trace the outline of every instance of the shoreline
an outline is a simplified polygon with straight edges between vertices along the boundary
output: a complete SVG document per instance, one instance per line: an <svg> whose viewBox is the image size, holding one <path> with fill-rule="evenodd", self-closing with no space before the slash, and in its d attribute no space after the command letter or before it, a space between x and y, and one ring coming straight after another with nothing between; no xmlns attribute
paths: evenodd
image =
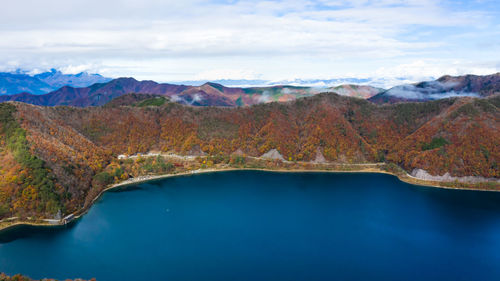
<svg viewBox="0 0 500 281"><path fill-rule="evenodd" d="M63 220L59 223L40 222L41 218L39 221L15 221L2 227L2 224L12 218L7 218L0 222L0 233L1 234L8 231L13 228L25 226L46 227L58 227L67 225L83 217L97 201L101 198L103 194L109 191L120 188L155 181L161 180L173 177L187 176L200 174L235 171L256 171L286 173L370 173L385 174L393 176L402 182L412 185L422 187L437 188L451 190L476 191L487 192L500 192L500 189L475 188L471 187L457 187L440 185L441 182L427 181L419 179L408 174L404 175L399 175L395 173L377 168L370 162L365 165L373 167L367 168L361 168L357 170L345 170L313 169L280 169L258 168L234 168L234 167L215 169L201 169L184 172L170 174L141 176L134 178L128 179L122 182L114 184L102 190L92 201L88 206L73 213L67 216L72 216L71 220L67 221Z"/></svg>

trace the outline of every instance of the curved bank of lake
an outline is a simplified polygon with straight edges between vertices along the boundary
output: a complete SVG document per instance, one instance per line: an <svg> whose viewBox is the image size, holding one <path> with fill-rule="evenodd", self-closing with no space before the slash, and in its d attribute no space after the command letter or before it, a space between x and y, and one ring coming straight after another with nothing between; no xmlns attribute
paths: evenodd
<svg viewBox="0 0 500 281"><path fill-rule="evenodd" d="M59 279L81 277L86 278L95 277L99 280L135 280L155 278L161 280L329 280L336 279L423 280L500 280L500 193L440 189L409 185L390 175L361 173L344 174L330 173L284 173L253 171L232 171L166 179L127 187L127 192L115 190L105 193L86 215L69 226L56 228L18 227L0 236L0 270L9 274L22 273L34 278L50 277Z"/></svg>

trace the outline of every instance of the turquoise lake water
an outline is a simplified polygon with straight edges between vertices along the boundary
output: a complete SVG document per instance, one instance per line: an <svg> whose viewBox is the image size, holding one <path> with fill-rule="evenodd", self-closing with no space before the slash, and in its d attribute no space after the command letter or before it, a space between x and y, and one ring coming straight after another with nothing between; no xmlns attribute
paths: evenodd
<svg viewBox="0 0 500 281"><path fill-rule="evenodd" d="M392 176L381 174L282 173L250 171L234 171L172 178L106 193L83 218L67 227L53 228L22 227L0 235L0 270L9 274L21 273L34 278L95 278L102 280L369 280L500 280L500 193L448 190L409 185Z"/></svg>

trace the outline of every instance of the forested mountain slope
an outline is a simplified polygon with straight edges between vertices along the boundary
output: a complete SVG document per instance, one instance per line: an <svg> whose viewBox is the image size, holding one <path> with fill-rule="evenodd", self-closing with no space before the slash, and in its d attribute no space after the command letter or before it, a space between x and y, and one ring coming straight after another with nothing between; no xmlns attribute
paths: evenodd
<svg viewBox="0 0 500 281"><path fill-rule="evenodd" d="M332 163L351 163L384 162L396 164L410 172L414 169L423 169L434 175L449 173L453 176L481 176L487 178L500 178L498 163L500 159L500 97L495 96L484 99L466 98L445 99L421 103L406 103L380 106L361 99L345 97L329 92L284 103L268 103L247 107L231 108L186 106L153 96L148 99L124 98L103 107L78 108L65 106L51 107L36 106L23 103L0 103L0 217L37 215L54 218L60 209L63 214L70 213L90 203L106 184L146 172L169 172L175 163L165 163L163 159L126 161L116 159L121 153L130 155L155 151L187 155L207 155L210 161L233 161L234 154L257 157L274 149L288 161L311 162L320 155Z"/></svg>

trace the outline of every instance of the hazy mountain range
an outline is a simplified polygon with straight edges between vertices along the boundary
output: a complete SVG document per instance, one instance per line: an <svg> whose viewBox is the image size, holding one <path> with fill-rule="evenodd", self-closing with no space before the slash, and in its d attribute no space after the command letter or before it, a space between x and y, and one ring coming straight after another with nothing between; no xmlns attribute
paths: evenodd
<svg viewBox="0 0 500 281"><path fill-rule="evenodd" d="M10 95L25 92L36 95L45 94L58 89L64 86L79 87L86 87L96 83L103 83L108 82L113 79L104 77L98 74L91 74L84 72L76 74L64 74L61 72L53 69L50 72L46 72L34 75L30 75L22 71L10 72L0 72L0 95Z"/></svg>
<svg viewBox="0 0 500 281"><path fill-rule="evenodd" d="M208 82L218 83L230 87L264 87L280 85L303 86L310 87L325 88L348 84L361 85L387 89L398 85L410 83L417 81L421 81L421 79L408 77L397 77L393 78L342 78L320 79L296 79L274 80L252 79L231 79L209 80L195 80L173 81L169 83L199 86ZM423 80L434 80L434 77L427 77Z"/></svg>
<svg viewBox="0 0 500 281"><path fill-rule="evenodd" d="M98 74L90 74L86 72L82 72L77 74L65 74L55 69L51 69L50 71L34 75L30 75L26 71L20 70L12 72L0 72L0 95L12 95L24 92L37 95L49 93L65 86L69 86L77 88L90 86L96 83L106 83L113 79L105 77ZM229 87L243 88L268 87L283 85L308 87L322 89L348 84L353 85L371 86L377 88L382 88L387 89L393 86L418 81L413 78L405 77L398 77L396 78L343 78L321 79L299 79L277 80L251 79L231 79L171 81L166 83L178 85L183 85L200 86L207 83L211 83L220 84ZM431 76L426 80L433 80Z"/></svg>
<svg viewBox="0 0 500 281"><path fill-rule="evenodd" d="M244 106L275 101L289 101L297 98L315 95L321 92L328 92L335 91L342 95L368 98L377 94L384 90L368 86L346 85L329 88L324 88L289 86L254 87L246 88L227 87L216 83L206 83L200 86L192 86L169 84L165 83L161 84L153 81L138 81L133 78L118 78L105 83L99 83L80 88L65 86L55 91L42 95L35 95L26 92L14 95L6 95L0 96L0 102L7 101L17 101L46 106L67 105L83 107L103 105L119 96L131 93L152 94L167 96L173 101L183 104L199 106Z"/></svg>
<svg viewBox="0 0 500 281"><path fill-rule="evenodd" d="M33 76L20 73L1 73L0 78L2 93L19 93L0 95L0 102L7 101L17 101L46 106L66 105L82 107L103 105L115 98L130 93L159 95L167 97L172 101L187 105L200 106L246 106L275 101L284 102L325 92L334 92L340 95L367 99L375 103L390 103L410 101L423 101L462 96L486 97L500 92L500 73L482 76L473 75L457 76L444 76L436 80L421 82L413 84L405 84L386 89L363 84L370 83L371 79L361 79L303 80L285 81L284 85L244 87L228 87L227 84L247 82L251 81L258 83L262 80L221 80L225 85L208 81L198 86L196 81L191 81L194 85L159 83L152 81L139 81L133 78L125 78L109 79L96 74L81 73L74 75L63 74L55 70ZM319 86L338 82L353 82L336 86ZM309 83L318 86L296 86Z"/></svg>

